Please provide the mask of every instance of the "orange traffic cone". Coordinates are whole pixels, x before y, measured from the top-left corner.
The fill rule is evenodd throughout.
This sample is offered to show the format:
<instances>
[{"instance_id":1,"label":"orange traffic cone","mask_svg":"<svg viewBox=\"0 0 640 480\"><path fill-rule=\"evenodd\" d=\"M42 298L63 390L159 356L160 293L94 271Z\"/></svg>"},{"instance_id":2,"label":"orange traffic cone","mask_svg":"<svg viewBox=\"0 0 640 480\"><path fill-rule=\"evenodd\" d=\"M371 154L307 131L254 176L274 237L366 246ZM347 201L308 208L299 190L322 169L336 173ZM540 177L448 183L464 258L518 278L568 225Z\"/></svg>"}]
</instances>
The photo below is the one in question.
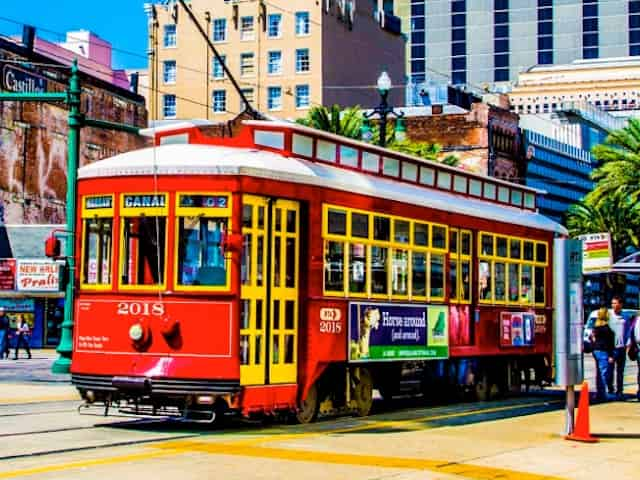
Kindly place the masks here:
<instances>
[{"instance_id":1,"label":"orange traffic cone","mask_svg":"<svg viewBox=\"0 0 640 480\"><path fill-rule=\"evenodd\" d=\"M573 433L566 436L565 439L583 442L594 443L600 440L596 437L591 436L590 431L589 406L589 391L588 382L584 381L581 388L578 410L577 419Z\"/></svg>"}]
</instances>

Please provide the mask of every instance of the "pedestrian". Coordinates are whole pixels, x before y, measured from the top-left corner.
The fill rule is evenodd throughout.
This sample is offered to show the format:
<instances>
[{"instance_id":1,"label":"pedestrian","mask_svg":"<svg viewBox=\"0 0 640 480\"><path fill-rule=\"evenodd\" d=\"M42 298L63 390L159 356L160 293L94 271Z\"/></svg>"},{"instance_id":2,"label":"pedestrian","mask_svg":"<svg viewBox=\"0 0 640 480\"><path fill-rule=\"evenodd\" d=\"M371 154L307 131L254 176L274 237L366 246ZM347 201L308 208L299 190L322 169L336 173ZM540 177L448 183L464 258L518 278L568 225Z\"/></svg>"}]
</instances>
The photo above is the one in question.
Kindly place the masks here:
<instances>
[{"instance_id":1,"label":"pedestrian","mask_svg":"<svg viewBox=\"0 0 640 480\"><path fill-rule=\"evenodd\" d=\"M631 330L629 346L628 348L629 358L632 361L636 361L638 368L637 373L637 377L638 389L636 394L636 398L640 401L640 316L635 316Z\"/></svg>"},{"instance_id":2,"label":"pedestrian","mask_svg":"<svg viewBox=\"0 0 640 480\"><path fill-rule=\"evenodd\" d=\"M0 359L4 358L8 358L9 354L9 320L5 313L4 308L0 307Z\"/></svg>"},{"instance_id":3,"label":"pedestrian","mask_svg":"<svg viewBox=\"0 0 640 480\"><path fill-rule=\"evenodd\" d=\"M17 336L14 356L14 360L18 360L18 353L21 346L25 346L24 347L27 353L29 359L31 359L31 354L29 346L29 339L30 327L23 315L19 321L17 329Z\"/></svg>"},{"instance_id":4,"label":"pedestrian","mask_svg":"<svg viewBox=\"0 0 640 480\"><path fill-rule=\"evenodd\" d=\"M626 363L626 352L630 336L631 319L627 312L623 312L623 302L620 296L616 295L612 298L611 308L609 311L609 316L610 320L609 324L615 335L614 361L615 369L615 394L618 400L623 400L624 380L624 371ZM612 367L609 372L607 385L610 394L614 394L614 368Z\"/></svg>"},{"instance_id":5,"label":"pedestrian","mask_svg":"<svg viewBox=\"0 0 640 480\"><path fill-rule=\"evenodd\" d=\"M614 360L614 333L609 324L609 311L604 307L599 309L593 330L591 334L591 341L593 345L593 356L596 362L596 373L597 399L602 401L610 399L606 391L609 373L612 368Z\"/></svg>"}]
</instances>

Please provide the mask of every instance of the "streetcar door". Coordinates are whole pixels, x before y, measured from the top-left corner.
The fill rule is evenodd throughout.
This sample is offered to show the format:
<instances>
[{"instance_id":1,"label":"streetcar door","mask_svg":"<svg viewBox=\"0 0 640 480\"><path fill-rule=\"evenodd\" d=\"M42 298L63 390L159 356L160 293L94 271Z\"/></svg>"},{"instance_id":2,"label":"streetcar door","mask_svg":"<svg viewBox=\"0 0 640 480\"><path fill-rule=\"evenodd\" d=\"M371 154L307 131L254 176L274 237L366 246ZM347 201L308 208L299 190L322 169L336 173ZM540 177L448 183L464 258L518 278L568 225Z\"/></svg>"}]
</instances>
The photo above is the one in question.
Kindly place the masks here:
<instances>
[{"instance_id":1,"label":"streetcar door","mask_svg":"<svg viewBox=\"0 0 640 480\"><path fill-rule=\"evenodd\" d=\"M277 199L273 203L271 225L271 238L269 332L269 383L295 383L297 379L297 352L299 267L300 209L298 202Z\"/></svg>"},{"instance_id":2,"label":"streetcar door","mask_svg":"<svg viewBox=\"0 0 640 480\"><path fill-rule=\"evenodd\" d=\"M287 383L295 383L297 379L298 292L300 215L299 202L244 195L243 200L242 228L243 242L241 268L240 357L240 379L242 385L257 385Z\"/></svg>"},{"instance_id":3,"label":"streetcar door","mask_svg":"<svg viewBox=\"0 0 640 480\"><path fill-rule=\"evenodd\" d=\"M242 227L243 241L241 267L241 301L240 324L240 380L242 385L260 385L265 384L266 374L266 367L265 363L266 353L267 285L269 228L269 202L267 198L244 195L243 200Z\"/></svg>"}]
</instances>

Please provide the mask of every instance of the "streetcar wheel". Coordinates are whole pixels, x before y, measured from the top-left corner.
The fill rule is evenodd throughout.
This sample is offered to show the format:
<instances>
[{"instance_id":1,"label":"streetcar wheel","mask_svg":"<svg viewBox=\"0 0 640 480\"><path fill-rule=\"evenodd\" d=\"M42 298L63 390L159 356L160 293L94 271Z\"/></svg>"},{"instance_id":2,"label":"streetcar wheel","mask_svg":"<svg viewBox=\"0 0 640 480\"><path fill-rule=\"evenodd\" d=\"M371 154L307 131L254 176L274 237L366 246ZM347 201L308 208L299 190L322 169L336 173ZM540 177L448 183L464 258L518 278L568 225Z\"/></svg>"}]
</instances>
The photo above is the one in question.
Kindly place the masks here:
<instances>
[{"instance_id":1,"label":"streetcar wheel","mask_svg":"<svg viewBox=\"0 0 640 480\"><path fill-rule=\"evenodd\" d=\"M319 405L317 385L314 383L310 388L305 399L301 401L296 416L296 420L301 424L306 424L314 422L318 416Z\"/></svg>"},{"instance_id":2,"label":"streetcar wheel","mask_svg":"<svg viewBox=\"0 0 640 480\"><path fill-rule=\"evenodd\" d=\"M355 409L354 411L357 416L367 416L371 409L373 401L373 382L372 377L368 369L364 368L359 368L359 377L354 378L355 384L353 393L353 397L355 404Z\"/></svg>"}]
</instances>

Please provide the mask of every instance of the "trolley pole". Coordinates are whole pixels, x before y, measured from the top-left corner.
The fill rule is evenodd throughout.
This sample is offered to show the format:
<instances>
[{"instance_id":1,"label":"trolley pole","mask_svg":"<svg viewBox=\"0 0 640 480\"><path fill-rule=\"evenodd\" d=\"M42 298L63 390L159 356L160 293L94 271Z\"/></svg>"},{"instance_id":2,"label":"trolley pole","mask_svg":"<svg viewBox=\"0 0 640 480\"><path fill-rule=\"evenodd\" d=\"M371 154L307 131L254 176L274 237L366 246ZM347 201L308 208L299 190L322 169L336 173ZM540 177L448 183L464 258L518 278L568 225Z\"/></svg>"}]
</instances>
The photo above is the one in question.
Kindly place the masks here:
<instances>
[{"instance_id":1,"label":"trolley pole","mask_svg":"<svg viewBox=\"0 0 640 480\"><path fill-rule=\"evenodd\" d=\"M131 125L85 118L80 109L81 103L81 93L79 73L77 59L74 59L71 66L71 74L69 80L69 86L66 92L26 93L18 93L0 92L0 101L51 102L64 102L69 106L68 121L67 183L66 202L66 236L65 243L66 277L64 318L61 327L61 338L57 350L59 357L52 366L52 373L69 373L70 369L73 346L73 315L75 276L75 243L77 171L79 165L80 129L86 126L121 131L135 134L139 134L139 128Z\"/></svg>"}]
</instances>

